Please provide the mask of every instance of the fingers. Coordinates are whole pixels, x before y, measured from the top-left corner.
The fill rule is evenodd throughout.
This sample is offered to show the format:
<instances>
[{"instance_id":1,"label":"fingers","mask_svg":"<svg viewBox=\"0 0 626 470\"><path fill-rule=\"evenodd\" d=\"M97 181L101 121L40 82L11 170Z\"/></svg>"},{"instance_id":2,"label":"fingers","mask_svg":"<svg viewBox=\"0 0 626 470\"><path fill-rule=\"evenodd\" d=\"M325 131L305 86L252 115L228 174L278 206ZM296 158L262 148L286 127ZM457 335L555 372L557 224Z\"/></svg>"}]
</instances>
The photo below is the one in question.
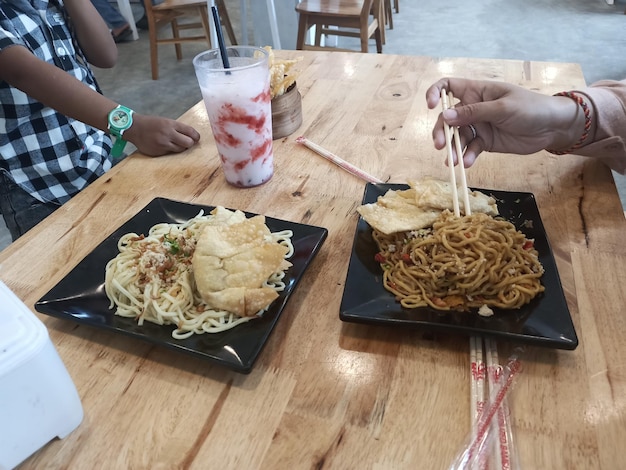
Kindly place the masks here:
<instances>
[{"instance_id":1,"label":"fingers","mask_svg":"<svg viewBox=\"0 0 626 470\"><path fill-rule=\"evenodd\" d=\"M443 149L446 145L446 141L444 129L444 124L441 112L438 117L437 121L432 131L432 136L434 145L437 150Z\"/></svg>"},{"instance_id":2,"label":"fingers","mask_svg":"<svg viewBox=\"0 0 626 470\"><path fill-rule=\"evenodd\" d=\"M446 142L445 144L444 119L441 113L440 114L437 121L432 131L433 142L436 149L441 149L445 148ZM459 131L461 139L461 144L464 148L469 142L477 137L478 131L474 125L465 125L463 126L452 126L455 127L459 127Z\"/></svg>"},{"instance_id":3,"label":"fingers","mask_svg":"<svg viewBox=\"0 0 626 470\"><path fill-rule=\"evenodd\" d=\"M461 138L461 148L463 149L462 160L464 167L467 168L471 167L475 162L479 155L484 149L484 143L483 139L479 137L475 130L474 130L469 126L464 126L459 129L459 134ZM455 164L458 164L459 160L455 148L454 159Z\"/></svg>"},{"instance_id":4,"label":"fingers","mask_svg":"<svg viewBox=\"0 0 626 470\"><path fill-rule=\"evenodd\" d=\"M200 135L195 129L190 126L185 125L181 123L177 123L179 125L175 126L175 133L171 137L170 142L172 146L172 151L177 152L181 152L190 148L196 144L200 139Z\"/></svg>"},{"instance_id":5,"label":"fingers","mask_svg":"<svg viewBox=\"0 0 626 470\"><path fill-rule=\"evenodd\" d=\"M198 141L193 138L184 134L176 133L160 142L150 146L147 149L141 150L149 156L161 156L174 153L179 153L189 149L195 145Z\"/></svg>"},{"instance_id":6,"label":"fingers","mask_svg":"<svg viewBox=\"0 0 626 470\"><path fill-rule=\"evenodd\" d=\"M483 150L483 142L481 138L478 137L470 142L465 149L463 156L463 163L465 168L471 167L475 162L479 155Z\"/></svg>"},{"instance_id":7,"label":"fingers","mask_svg":"<svg viewBox=\"0 0 626 470\"><path fill-rule=\"evenodd\" d=\"M471 126L459 126L460 145L463 150L462 160L465 168L469 168L474 164L480 153L485 150L485 142L480 136L477 129L472 130ZM436 149L441 150L446 148L446 139L443 127L443 118L440 114L437 122L432 132L433 142ZM457 154L456 145L452 145L453 160L455 165L459 163L459 158ZM446 158L446 166L447 164L447 156Z\"/></svg>"},{"instance_id":8,"label":"fingers","mask_svg":"<svg viewBox=\"0 0 626 470\"><path fill-rule=\"evenodd\" d=\"M182 152L194 146L200 139L200 134L192 127L182 123L172 120L160 120L161 126L153 126L152 132L142 135L136 144L139 150L145 154L153 157Z\"/></svg>"},{"instance_id":9,"label":"fingers","mask_svg":"<svg viewBox=\"0 0 626 470\"><path fill-rule=\"evenodd\" d=\"M426 99L429 109L434 109L439 103L442 90L444 89L448 92L452 92L455 97L463 102L468 100L473 101L477 101L481 91L483 82L475 80L449 77L446 77L439 80L429 87L426 93Z\"/></svg>"},{"instance_id":10,"label":"fingers","mask_svg":"<svg viewBox=\"0 0 626 470\"><path fill-rule=\"evenodd\" d=\"M192 127L188 125L181 123L177 121L174 121L175 123L174 129L178 132L179 135L182 135L188 138L187 141L191 140L191 143L185 148L189 148L200 140L200 136L199 132Z\"/></svg>"},{"instance_id":11,"label":"fingers","mask_svg":"<svg viewBox=\"0 0 626 470\"><path fill-rule=\"evenodd\" d=\"M426 93L426 101L429 109L433 109L439 105L441 94L441 89L449 89L449 82L447 78L443 78L445 79L441 79L429 87Z\"/></svg>"}]
</instances>

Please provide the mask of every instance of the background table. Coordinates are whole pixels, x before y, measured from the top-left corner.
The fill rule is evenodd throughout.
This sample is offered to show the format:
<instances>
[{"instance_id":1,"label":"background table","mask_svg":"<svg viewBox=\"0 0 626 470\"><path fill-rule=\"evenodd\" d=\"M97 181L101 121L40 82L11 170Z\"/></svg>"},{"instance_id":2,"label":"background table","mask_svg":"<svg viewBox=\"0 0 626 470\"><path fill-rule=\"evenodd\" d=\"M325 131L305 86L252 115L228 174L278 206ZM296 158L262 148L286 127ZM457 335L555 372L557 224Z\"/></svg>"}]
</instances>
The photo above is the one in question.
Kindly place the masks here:
<instances>
[{"instance_id":1,"label":"background table","mask_svg":"<svg viewBox=\"0 0 626 470\"><path fill-rule=\"evenodd\" d=\"M40 315L79 390L85 410L84 423L65 440L55 440L29 459L22 468L205 468L218 465L222 468L445 468L460 449L470 429L468 341L462 336L343 323L337 318L364 184L294 141L301 134L382 179L400 183L427 176L448 178L444 152L434 150L430 134L439 110L427 111L424 96L427 86L445 74L505 81L547 93L584 86L580 67L574 64L416 57L350 53L277 51L277 57L304 56L298 85L303 97L303 123L298 133L275 142L275 175L265 186L238 190L225 183L202 102L180 118L202 133L200 145L182 154L152 159L138 154L124 161L0 254L0 278L30 307L103 239L155 197L242 209L292 221L327 227L330 235L296 289L251 374L241 375L198 359L107 332ZM593 159L539 153L531 156L483 155L467 174L470 186L534 193L555 255L563 287L581 343L574 352L527 347L523 367L511 396L514 430L522 468L620 468L626 439L626 293L626 249L624 242L626 223L610 171ZM506 358L511 346L500 341L500 356Z\"/></svg>"}]
</instances>

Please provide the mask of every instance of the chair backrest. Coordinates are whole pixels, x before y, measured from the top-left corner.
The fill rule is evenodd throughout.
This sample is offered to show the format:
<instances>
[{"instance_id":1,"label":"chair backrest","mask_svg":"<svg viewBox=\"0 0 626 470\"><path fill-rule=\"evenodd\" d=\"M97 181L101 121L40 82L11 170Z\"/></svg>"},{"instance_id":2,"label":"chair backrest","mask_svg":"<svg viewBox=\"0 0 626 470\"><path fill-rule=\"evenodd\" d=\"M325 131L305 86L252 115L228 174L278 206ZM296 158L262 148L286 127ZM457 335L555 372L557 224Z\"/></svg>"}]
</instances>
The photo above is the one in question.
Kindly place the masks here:
<instances>
[{"instance_id":1,"label":"chair backrest","mask_svg":"<svg viewBox=\"0 0 626 470\"><path fill-rule=\"evenodd\" d=\"M181 44L196 41L204 41L211 49L211 34L207 1L187 0L165 0L157 5L153 5L151 0L143 0L149 29L151 62L153 79L158 79L158 46L162 44L173 44L175 47L177 60L181 60L182 56ZM218 9L222 24L225 29L232 44L237 44L233 29L223 0L216 0L215 3ZM167 25L171 25L171 36L158 35L158 30ZM196 30L196 34L180 34L180 30ZM182 17L189 17L191 21L178 23L178 19Z\"/></svg>"},{"instance_id":2,"label":"chair backrest","mask_svg":"<svg viewBox=\"0 0 626 470\"><path fill-rule=\"evenodd\" d=\"M384 13L381 8L381 0L304 0L296 6L296 10L299 14L299 22L296 49L303 49L320 48L320 35L360 37L362 52L368 52L367 40L373 36L376 40L377 51L382 53L382 44L384 40ZM313 45L306 44L306 33L312 26L316 26L315 41ZM359 32L354 32L355 28Z\"/></svg>"}]
</instances>

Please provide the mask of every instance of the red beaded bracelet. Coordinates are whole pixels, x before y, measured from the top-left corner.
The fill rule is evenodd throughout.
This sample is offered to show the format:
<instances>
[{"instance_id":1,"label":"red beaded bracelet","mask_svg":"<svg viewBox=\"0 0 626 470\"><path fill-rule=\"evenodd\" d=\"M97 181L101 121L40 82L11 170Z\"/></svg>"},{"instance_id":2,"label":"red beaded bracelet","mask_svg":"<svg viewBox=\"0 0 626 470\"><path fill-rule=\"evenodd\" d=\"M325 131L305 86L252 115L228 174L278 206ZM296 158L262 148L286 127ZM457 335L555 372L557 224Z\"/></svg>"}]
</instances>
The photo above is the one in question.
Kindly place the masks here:
<instances>
[{"instance_id":1,"label":"red beaded bracelet","mask_svg":"<svg viewBox=\"0 0 626 470\"><path fill-rule=\"evenodd\" d=\"M575 101L583 110L585 121L583 133L578 141L572 146L566 150L560 151L545 149L549 152L558 155L566 154L582 147L589 135L592 123L591 115L589 107L581 95L571 92L561 92L554 95L555 96L562 96L567 97Z\"/></svg>"}]
</instances>

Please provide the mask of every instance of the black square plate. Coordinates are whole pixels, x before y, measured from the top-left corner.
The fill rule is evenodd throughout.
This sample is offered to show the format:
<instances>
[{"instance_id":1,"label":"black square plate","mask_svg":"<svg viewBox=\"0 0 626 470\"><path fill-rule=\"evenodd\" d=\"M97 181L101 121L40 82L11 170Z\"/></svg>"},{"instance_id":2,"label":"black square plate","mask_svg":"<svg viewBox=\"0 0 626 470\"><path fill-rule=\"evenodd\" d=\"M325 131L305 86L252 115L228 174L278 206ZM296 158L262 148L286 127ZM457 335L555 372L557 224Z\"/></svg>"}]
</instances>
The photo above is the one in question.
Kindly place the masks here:
<instances>
[{"instance_id":1,"label":"black square plate","mask_svg":"<svg viewBox=\"0 0 626 470\"><path fill-rule=\"evenodd\" d=\"M501 215L511 222L529 238L535 240L534 244L545 270L542 280L545 290L528 304L517 310L494 309L494 316L484 317L476 313L444 312L427 307L405 310L395 299L394 295L385 289L382 282L382 270L374 258L378 250L371 234L371 228L361 217L357 226L339 317L344 321L390 325L405 327L420 327L472 335L482 335L562 349L572 350L577 347L578 341L562 288L556 265L533 193L509 192L474 188L495 198ZM363 204L372 203L389 190L409 189L407 185L395 184L370 184L366 186Z\"/></svg>"},{"instance_id":2,"label":"black square plate","mask_svg":"<svg viewBox=\"0 0 626 470\"><path fill-rule=\"evenodd\" d=\"M180 223L197 215L201 209L208 214L214 207L197 205L160 198L156 198L137 214L109 236L65 277L35 304L35 309L42 313L119 333L208 359L242 373L249 373L276 323L291 294L308 266L321 247L327 236L327 229L266 217L266 224L272 232L287 230L293 230L294 255L288 260L294 265L287 271L284 281L287 286L261 318L251 320L225 332L197 335L181 340L172 339L173 325L162 326L147 322L139 327L134 319L117 316L109 307L109 302L104 289L105 264L118 254L117 243L122 234L132 232L140 234L148 232L149 228L158 223ZM249 217L257 214L245 213Z\"/></svg>"}]
</instances>

